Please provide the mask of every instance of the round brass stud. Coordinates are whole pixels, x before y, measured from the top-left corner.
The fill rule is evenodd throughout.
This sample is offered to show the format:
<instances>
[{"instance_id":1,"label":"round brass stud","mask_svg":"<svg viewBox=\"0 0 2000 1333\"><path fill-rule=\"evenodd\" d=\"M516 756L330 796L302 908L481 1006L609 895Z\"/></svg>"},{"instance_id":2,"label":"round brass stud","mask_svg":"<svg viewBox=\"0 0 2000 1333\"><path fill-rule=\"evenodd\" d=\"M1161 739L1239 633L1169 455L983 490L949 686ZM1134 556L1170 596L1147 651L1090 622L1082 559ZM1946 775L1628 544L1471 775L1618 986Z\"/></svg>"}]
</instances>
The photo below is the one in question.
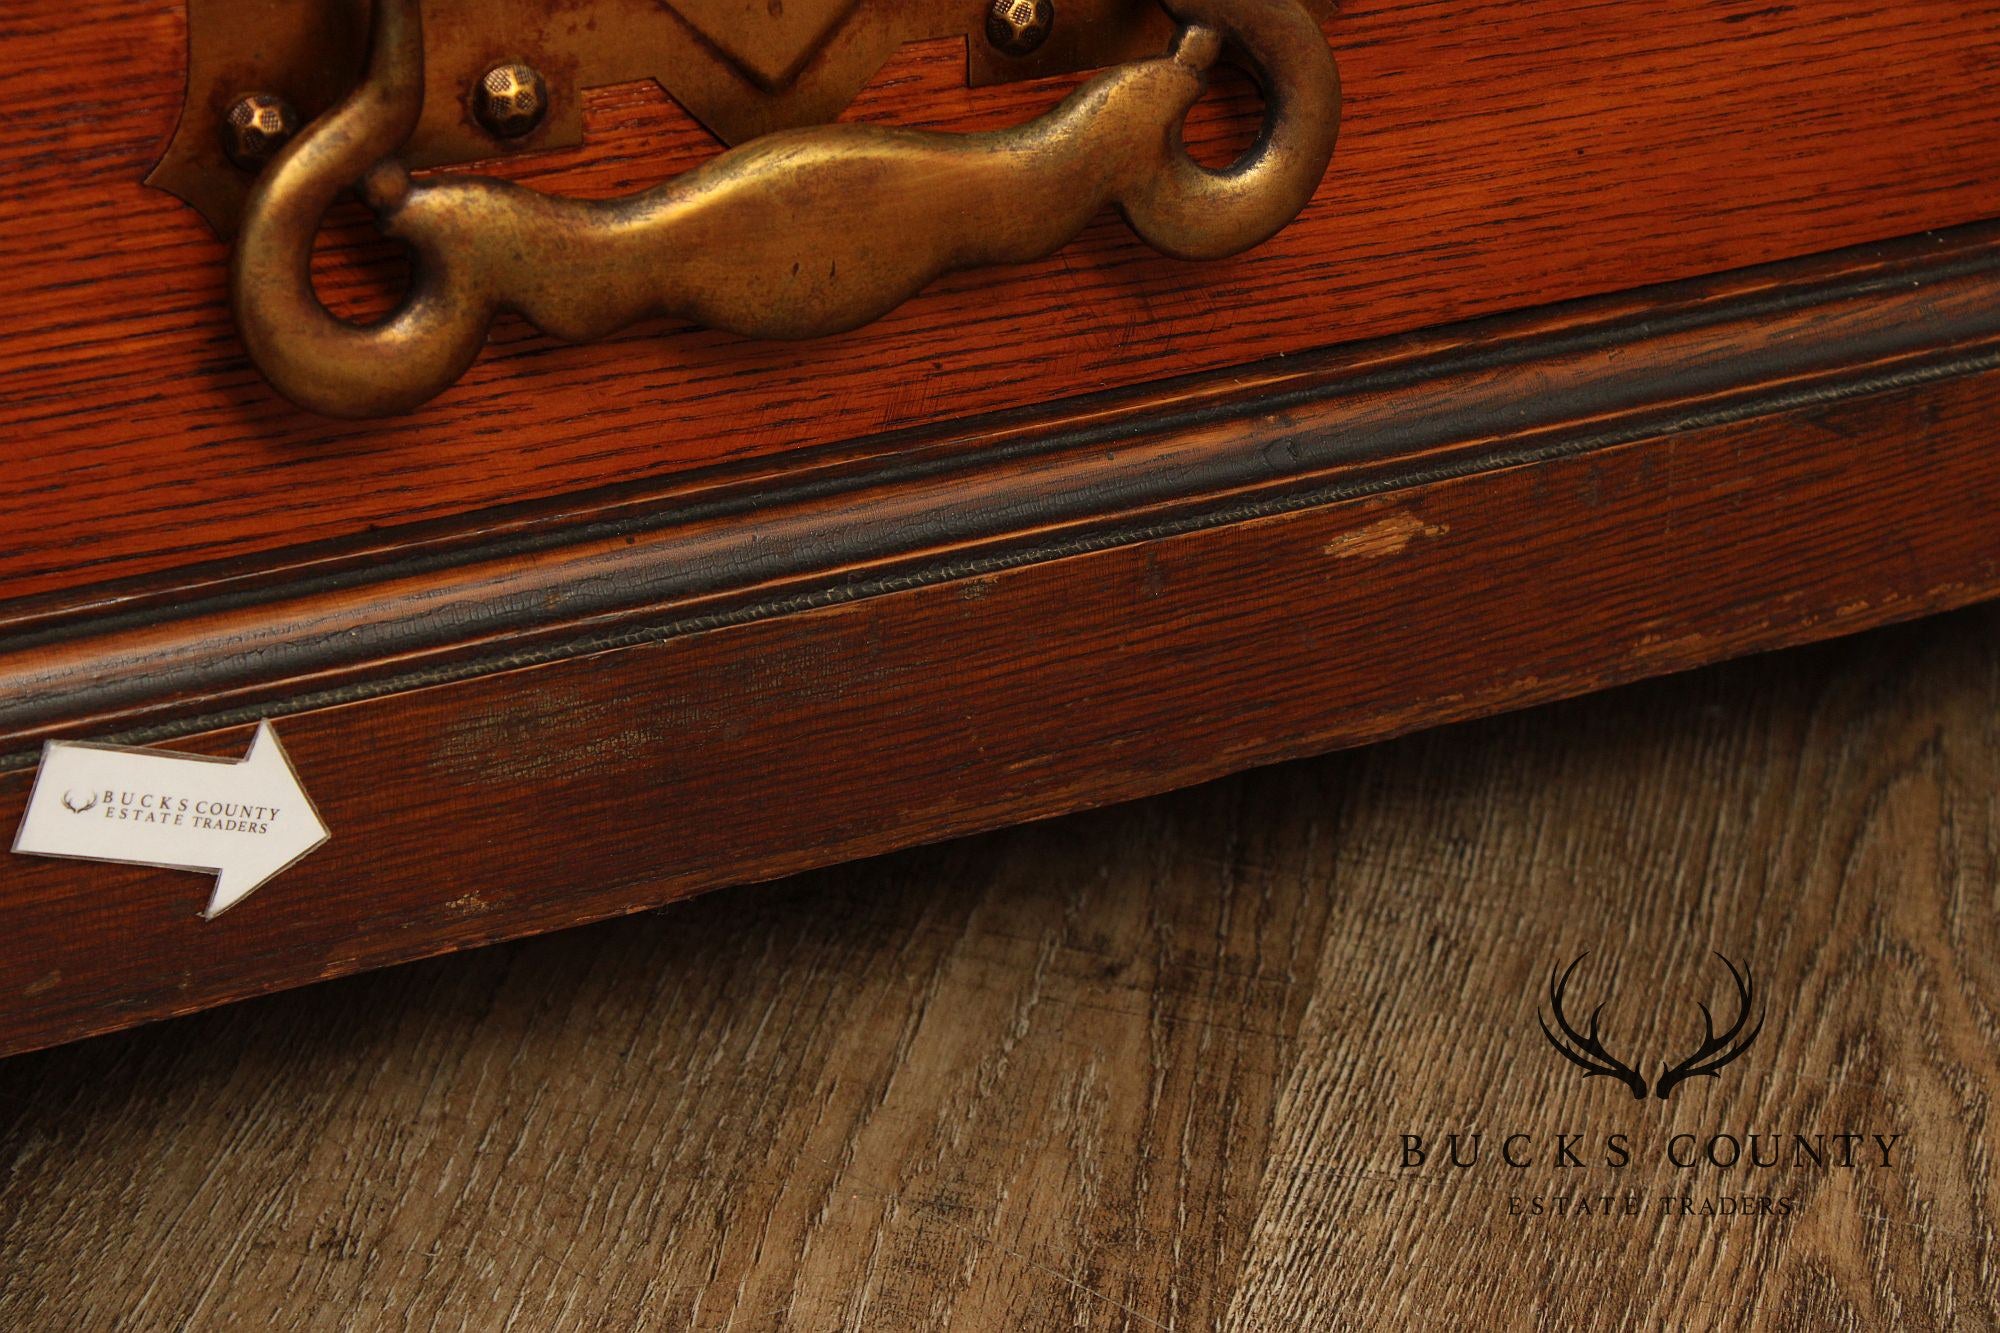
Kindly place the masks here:
<instances>
[{"instance_id":1,"label":"round brass stud","mask_svg":"<svg viewBox=\"0 0 2000 1333\"><path fill-rule=\"evenodd\" d=\"M524 63L513 62L495 66L485 74L474 89L473 109L481 125L496 137L509 140L525 137L541 125L549 110L549 96L546 82L538 70Z\"/></svg>"},{"instance_id":2,"label":"round brass stud","mask_svg":"<svg viewBox=\"0 0 2000 1333\"><path fill-rule=\"evenodd\" d=\"M272 94L249 94L237 100L224 115L223 146L228 157L238 168L254 174L274 159L298 132L302 123L296 110L285 100Z\"/></svg>"},{"instance_id":3,"label":"round brass stud","mask_svg":"<svg viewBox=\"0 0 2000 1333\"><path fill-rule=\"evenodd\" d=\"M1039 50L1049 37L1054 21L1054 0L993 0L988 12L986 32L989 43L1004 55L1017 58L1025 57Z\"/></svg>"}]
</instances>

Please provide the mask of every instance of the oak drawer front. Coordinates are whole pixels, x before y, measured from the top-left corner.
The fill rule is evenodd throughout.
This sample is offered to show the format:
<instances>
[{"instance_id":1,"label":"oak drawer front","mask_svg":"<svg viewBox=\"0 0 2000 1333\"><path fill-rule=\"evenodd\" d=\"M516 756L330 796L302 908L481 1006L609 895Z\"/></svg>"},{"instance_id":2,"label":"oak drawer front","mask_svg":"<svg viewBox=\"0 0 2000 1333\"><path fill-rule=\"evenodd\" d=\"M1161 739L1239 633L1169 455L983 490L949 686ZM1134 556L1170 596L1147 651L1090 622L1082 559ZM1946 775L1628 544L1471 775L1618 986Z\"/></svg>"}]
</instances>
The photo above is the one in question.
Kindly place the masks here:
<instances>
[{"instance_id":1,"label":"oak drawer front","mask_svg":"<svg viewBox=\"0 0 2000 1333\"><path fill-rule=\"evenodd\" d=\"M201 917L210 888L186 872L12 856L1 867L0 1050L24 1049L361 969L653 906L698 891L1182 785L1234 770L1913 616L1999 594L2000 229L1984 226L1787 265L1003 416L731 485L645 487L364 552L106 603L99 614L22 621L0 654L0 825L20 828L44 739L72 736L238 760L270 721L333 838L214 921Z\"/></svg>"},{"instance_id":2,"label":"oak drawer front","mask_svg":"<svg viewBox=\"0 0 2000 1333\"><path fill-rule=\"evenodd\" d=\"M777 345L652 325L595 346L565 347L510 324L462 385L417 415L385 425L332 426L278 400L244 360L224 299L227 252L202 219L169 195L139 186L176 127L187 47L183 6L154 0L21 1L0 22L15 74L0 143L10 182L0 204L0 416L15 494L32 498L38 521L0 551L0 583L12 598L80 592L131 577L727 463L785 458L842 441L1513 309L1839 248L2000 213L2000 5L1830 3L1786 11L1752 3L1350 3L1326 26L1347 86L1346 124L1332 171L1305 216L1262 249L1216 266L1161 259L1110 218L1048 262L948 278L877 326L822 342ZM598 197L654 183L714 155L710 138L648 86L595 93L583 150L508 164L521 179ZM880 73L849 117L966 131L1015 122L1049 107L1062 87L1031 84L967 91L962 55L914 47ZM1231 83L1190 138L1216 145L1255 121L1248 93ZM326 285L347 291L353 271L335 257Z\"/></svg>"},{"instance_id":3,"label":"oak drawer front","mask_svg":"<svg viewBox=\"0 0 2000 1333\"><path fill-rule=\"evenodd\" d=\"M581 347L503 321L466 378L420 410L386 421L335 424L280 399L250 364L228 313L228 249L191 209L140 182L174 129L186 32L178 4L24 2L0 18L21 91L0 128L0 428L10 453L0 552L0 827L20 828L47 742L85 741L234 759L275 733L332 837L214 921L184 870L0 856L0 1054L455 948L653 907L691 893L1187 784L1234 771L2000 595L2000 222L2000 10L1893 6L1351 4L1323 26L1347 85L1346 120L1331 172L1298 221L1244 256L1200 266L1161 258L1110 217L1051 259L947 276L873 326L815 342L769 343L657 322ZM583 198L643 187L712 156L709 137L650 86L593 92L584 147L475 166ZM1027 119L1065 95L1073 78L967 90L962 50L902 50L848 117L965 131ZM342 310L378 309L383 242L343 214L318 261L321 289ZM1225 153L1262 114L1251 91L1226 81L1190 126L1198 153Z\"/></svg>"}]
</instances>

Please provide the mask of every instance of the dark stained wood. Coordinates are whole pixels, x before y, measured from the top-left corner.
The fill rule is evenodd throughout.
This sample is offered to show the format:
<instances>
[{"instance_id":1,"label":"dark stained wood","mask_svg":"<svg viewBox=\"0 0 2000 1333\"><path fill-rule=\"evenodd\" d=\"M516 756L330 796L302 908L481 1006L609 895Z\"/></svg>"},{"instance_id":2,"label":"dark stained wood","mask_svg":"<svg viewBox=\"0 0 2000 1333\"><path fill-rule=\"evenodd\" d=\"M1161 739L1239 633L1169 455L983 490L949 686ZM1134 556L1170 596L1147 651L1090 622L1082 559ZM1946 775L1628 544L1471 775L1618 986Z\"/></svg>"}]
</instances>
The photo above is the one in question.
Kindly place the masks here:
<instances>
[{"instance_id":1,"label":"dark stained wood","mask_svg":"<svg viewBox=\"0 0 2000 1333\"><path fill-rule=\"evenodd\" d=\"M1743 417L1689 413L1568 453L1427 479L1420 450L1387 489L1175 531L851 599L809 597L773 616L703 625L510 668L504 658L466 678L323 706L297 700L279 725L301 776L334 832L333 841L218 923L200 921L201 885L175 873L7 857L8 943L0 954L1 1050L27 1048L319 978L652 906L689 893L1181 786L1236 770L1939 610L2000 593L2000 473L1992 464L2000 369L1924 372L1916 362L1860 395L1813 394ZM240 756L249 735L241 725L187 737L189 749ZM0 828L17 822L32 772L0 776Z\"/></svg>"},{"instance_id":2,"label":"dark stained wood","mask_svg":"<svg viewBox=\"0 0 2000 1333\"><path fill-rule=\"evenodd\" d=\"M0 1051L23 1049L351 971L649 907L701 890L1167 789L1239 769L1963 604L1999 592L2000 227L1972 220L2000 214L2000 8L1695 6L1356 3L1332 23L1354 103L1341 163L1308 218L1260 254L1212 268L1152 260L1110 223L1052 263L949 282L873 331L782 349L665 329L576 350L505 332L488 364L435 410L393 425L336 428L292 414L244 366L222 310L223 251L189 211L138 183L179 102L180 9L152 0L27 1L0 17L15 96L0 131L0 434L10 442L8 510L0 519L0 828L16 820L41 742L64 735L241 753L247 723L275 717L335 840L218 925L198 923L196 882L168 872L0 857ZM598 95L589 149L514 163L516 175L586 194L617 193L698 160L703 138L654 94L627 87ZM955 129L1019 117L1053 97L1053 84L967 92L949 51L910 49L851 114ZM381 249L346 220L322 260L325 285L345 307L375 299ZM1255 114L1240 83L1196 127L1210 156ZM1816 258L1712 271L1860 242Z\"/></svg>"},{"instance_id":3,"label":"dark stained wood","mask_svg":"<svg viewBox=\"0 0 2000 1333\"><path fill-rule=\"evenodd\" d=\"M803 460L670 485L617 488L480 522L294 551L268 568L220 563L97 590L86 608L30 599L0 621L0 770L21 766L49 735L170 737L267 712L341 703L933 583L1260 518L1333 500L1552 460L1700 424L1714 426L2000 366L2000 227L1980 227L1591 301L967 421L931 433L872 439Z\"/></svg>"},{"instance_id":4,"label":"dark stained wood","mask_svg":"<svg viewBox=\"0 0 2000 1333\"><path fill-rule=\"evenodd\" d=\"M181 102L182 9L170 0L14 0L0 17L10 93L0 124L0 436L7 440L9 521L0 537L0 586L7 596L82 594L110 580L648 478L662 478L1087 391L1105 390L1490 313L1800 255L2000 214L2000 18L1996 4L1710 3L1354 0L1332 24L1352 102L1337 168L1307 218L1263 251L1221 266L1185 266L1151 256L1110 220L1051 262L951 280L877 328L816 345L773 347L657 328L593 348L562 348L509 328L480 370L434 411L387 427L334 427L296 415L268 393L242 359L223 310L223 248L176 200L140 187ZM517 165L524 176L588 196L621 192L685 167L708 151L701 135L653 92L627 87L595 98L588 151ZM961 54L915 48L883 74L853 116L951 128L992 125L1049 104L1054 86L965 91ZM1204 143L1237 134L1252 110L1240 95L1197 128ZM362 276L333 259L327 281L345 299Z\"/></svg>"},{"instance_id":5,"label":"dark stained wood","mask_svg":"<svg viewBox=\"0 0 2000 1333\"><path fill-rule=\"evenodd\" d=\"M20 1329L265 1328L847 1330L1711 1329L1830 1333L2000 1326L1991 1114L1999 1084L2000 613L1984 610L1251 775L1156 801L888 858L630 921L342 983L0 1065L0 1325ZM1638 1049L1698 1033L1693 1000L1718 994L1710 947L1749 961L1771 1000L1767 1030L1743 1061L1664 1106L1579 1077L1544 1047L1533 1016L1551 963L1593 949L1607 1029ZM1647 1153L1626 1170L1402 1171L1399 1134L1464 1131L1629 1134L1636 1146L1678 1132L1902 1133L1891 1171L1675 1172ZM1613 1188L1649 1197L1640 1219L1517 1219L1509 1198ZM1796 1198L1788 1218L1662 1219L1655 1196Z\"/></svg>"}]
</instances>

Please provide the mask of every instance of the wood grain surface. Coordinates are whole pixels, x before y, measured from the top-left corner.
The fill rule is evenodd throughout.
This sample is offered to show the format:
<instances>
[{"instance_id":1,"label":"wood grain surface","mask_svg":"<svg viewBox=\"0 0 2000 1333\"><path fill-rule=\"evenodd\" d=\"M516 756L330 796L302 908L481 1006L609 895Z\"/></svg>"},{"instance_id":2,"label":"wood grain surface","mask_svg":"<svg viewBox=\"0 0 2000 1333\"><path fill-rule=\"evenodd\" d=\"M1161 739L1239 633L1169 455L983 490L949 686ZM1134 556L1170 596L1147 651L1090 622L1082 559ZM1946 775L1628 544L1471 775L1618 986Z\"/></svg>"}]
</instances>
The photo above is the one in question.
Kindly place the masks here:
<instances>
[{"instance_id":1,"label":"wood grain surface","mask_svg":"<svg viewBox=\"0 0 2000 1333\"><path fill-rule=\"evenodd\" d=\"M13 856L2 866L8 934L0 958L0 1051L18 1051L360 970L657 906L677 897L1191 784L1235 771L1615 685L1752 651L1860 630L2000 594L2000 486L1992 445L2000 372L1901 377L1849 399L1806 392L1780 412L1711 419L1462 476L1403 475L1387 490L1250 513L1097 548L815 598L761 616L700 623L352 700L293 699L277 725L333 839L220 922L201 920L199 882L179 871ZM195 752L241 757L249 726L206 728L175 743ZM35 776L28 765L0 776L0 828L17 824Z\"/></svg>"},{"instance_id":2,"label":"wood grain surface","mask_svg":"<svg viewBox=\"0 0 2000 1333\"><path fill-rule=\"evenodd\" d=\"M141 184L180 112L185 23L180 0L12 0L0 14L10 93L0 128L0 431L8 450L7 522L0 529L0 596L87 590L123 577L704 468L1169 376L2000 216L2000 5L1929 0L1831 0L1805 7L1754 0L1353 0L1330 25L1351 99L1340 156L1314 207L1272 245L1227 264L1188 266L1154 256L1110 218L1049 262L953 278L874 329L814 344L774 346L658 326L580 349L503 328L487 361L442 403L405 422L338 428L282 405L246 364L224 311L224 249L192 211ZM513 174L579 195L605 196L653 183L714 151L703 135L649 86L611 89L593 98L585 150L511 163ZM963 52L913 47L880 75L850 117L959 130L1016 121L1052 103L1056 85L965 90ZM1257 111L1239 82L1192 131L1201 152L1238 137ZM344 303L372 284L356 257L380 253L345 232L326 260L326 287Z\"/></svg>"},{"instance_id":3,"label":"wood grain surface","mask_svg":"<svg viewBox=\"0 0 2000 1333\"><path fill-rule=\"evenodd\" d=\"M182 736L226 722L363 699L1108 548L1270 517L1320 503L1542 464L1676 431L1716 431L1802 410L1856 413L1841 445L1802 438L1825 472L1867 431L1874 445L1859 451L1884 494L1868 500L1869 524L1939 523L1915 488L1944 486L1913 442L1934 435L1948 407L1908 402L1909 422L1869 407L1873 395L1933 385L1944 400L1964 392L1949 381L2000 367L2000 224L1988 223L1331 349L978 417L691 478L619 486L468 520L289 549L262 561L213 561L60 597L0 602L0 772L24 766L47 737ZM1725 487L1768 488L1761 459L1738 447ZM1987 455L1978 413L1957 412L1976 466Z\"/></svg>"},{"instance_id":4,"label":"wood grain surface","mask_svg":"<svg viewBox=\"0 0 2000 1333\"><path fill-rule=\"evenodd\" d=\"M1237 1329L1976 1329L2000 1325L1993 1113L2000 1066L2000 611L1981 610L1226 781L1184 794L813 875L624 922L346 982L0 1064L0 1325L26 1329ZM1693 1041L1697 999L1723 999L1711 948L1748 963L1769 1002L1765 1032L1721 1077L1645 1103L1556 1059L1535 1025L1550 966L1591 950L1587 984L1613 1039L1643 1052ZM1680 1171L1658 1159L1671 1134L1897 1134L1890 1167ZM1486 1134L1482 1167L1403 1166L1401 1135ZM1558 1168L1548 1159L1555 1134L1628 1135L1628 1167ZM1639 1216L1516 1216L1514 1199L1639 1194ZM1518 1171L1491 1162L1495 1135L1529 1133L1544 1159ZM1702 1204L1742 1196L1790 1201L1787 1214L1702 1216Z\"/></svg>"}]
</instances>

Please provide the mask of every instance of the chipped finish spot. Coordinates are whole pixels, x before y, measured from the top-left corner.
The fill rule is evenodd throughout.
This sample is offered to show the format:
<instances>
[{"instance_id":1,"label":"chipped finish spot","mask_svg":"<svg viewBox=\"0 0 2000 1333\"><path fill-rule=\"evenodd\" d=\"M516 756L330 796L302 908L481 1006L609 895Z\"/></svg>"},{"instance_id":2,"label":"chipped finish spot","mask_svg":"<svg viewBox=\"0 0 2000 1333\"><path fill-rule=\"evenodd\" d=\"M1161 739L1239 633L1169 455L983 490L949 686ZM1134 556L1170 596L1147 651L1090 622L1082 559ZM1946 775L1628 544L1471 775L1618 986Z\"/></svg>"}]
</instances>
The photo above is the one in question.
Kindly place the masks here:
<instances>
[{"instance_id":1,"label":"chipped finish spot","mask_svg":"<svg viewBox=\"0 0 2000 1333\"><path fill-rule=\"evenodd\" d=\"M1449 525L1429 525L1412 513L1399 513L1337 538L1325 547L1325 554L1338 559L1374 559L1400 554L1419 538L1429 539L1443 536L1450 531Z\"/></svg>"}]
</instances>

